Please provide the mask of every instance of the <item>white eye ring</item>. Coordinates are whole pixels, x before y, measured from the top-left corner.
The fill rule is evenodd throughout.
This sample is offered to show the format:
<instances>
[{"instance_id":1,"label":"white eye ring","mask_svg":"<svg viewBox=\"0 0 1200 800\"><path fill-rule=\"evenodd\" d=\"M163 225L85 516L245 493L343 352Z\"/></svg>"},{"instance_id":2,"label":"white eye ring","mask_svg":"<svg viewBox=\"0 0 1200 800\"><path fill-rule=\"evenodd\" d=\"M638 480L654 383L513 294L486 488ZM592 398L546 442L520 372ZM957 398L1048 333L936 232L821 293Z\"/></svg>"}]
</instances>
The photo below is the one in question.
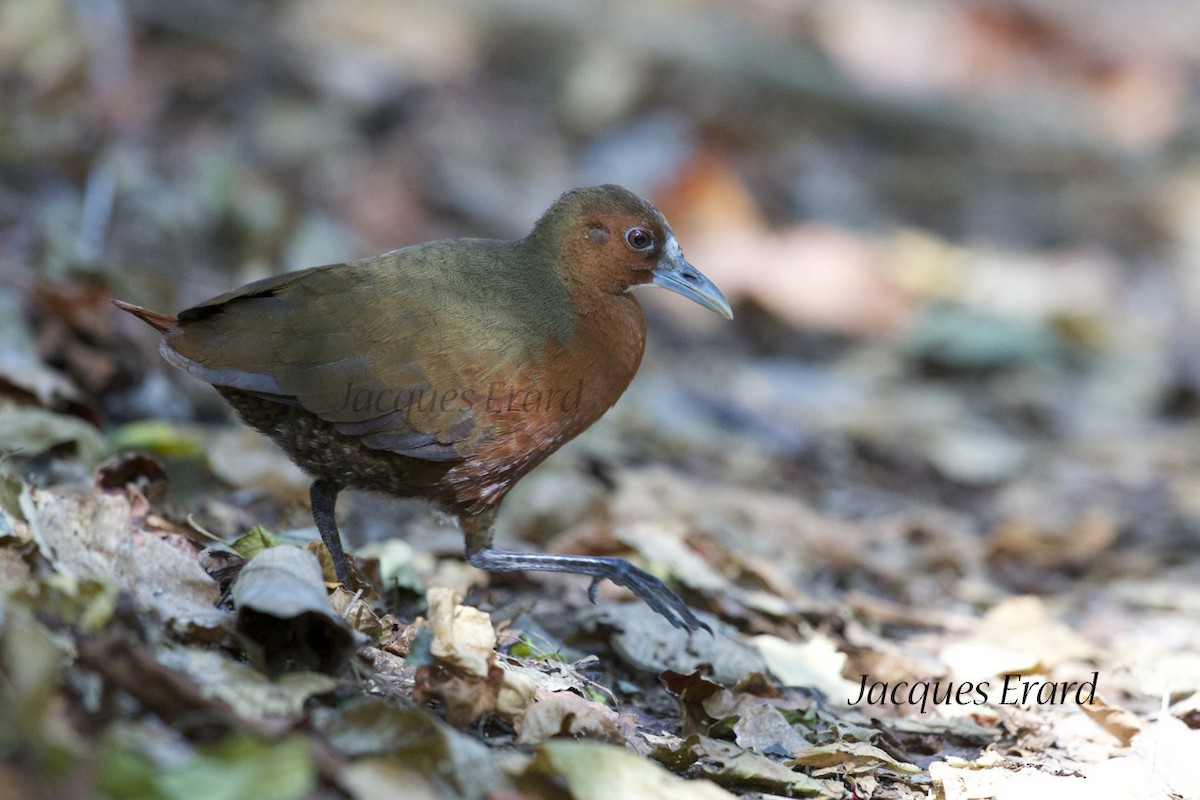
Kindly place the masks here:
<instances>
[{"instance_id":1,"label":"white eye ring","mask_svg":"<svg viewBox=\"0 0 1200 800\"><path fill-rule=\"evenodd\" d=\"M625 236L626 243L633 251L646 251L650 249L654 246L654 238L652 234L644 228L638 227L633 227L626 231Z\"/></svg>"}]
</instances>

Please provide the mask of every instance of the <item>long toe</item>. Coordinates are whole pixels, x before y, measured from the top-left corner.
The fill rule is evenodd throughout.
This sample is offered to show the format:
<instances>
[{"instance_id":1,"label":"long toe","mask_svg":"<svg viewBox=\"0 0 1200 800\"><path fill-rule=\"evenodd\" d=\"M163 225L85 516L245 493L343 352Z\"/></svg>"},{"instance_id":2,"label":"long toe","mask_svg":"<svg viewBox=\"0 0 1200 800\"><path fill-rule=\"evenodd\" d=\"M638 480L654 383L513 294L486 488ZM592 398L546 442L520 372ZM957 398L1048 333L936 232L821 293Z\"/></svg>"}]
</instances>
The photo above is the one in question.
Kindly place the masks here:
<instances>
[{"instance_id":1,"label":"long toe","mask_svg":"<svg viewBox=\"0 0 1200 800\"><path fill-rule=\"evenodd\" d=\"M478 568L494 572L508 572L526 570L573 573L590 576L592 580L587 594L594 604L597 585L602 580L607 579L618 585L628 588L651 608L670 622L673 626L690 631L702 629L712 633L711 629L697 618L685 602L659 579L621 558L607 557L514 552L488 547L469 550L466 555L468 563Z\"/></svg>"},{"instance_id":2,"label":"long toe","mask_svg":"<svg viewBox=\"0 0 1200 800\"><path fill-rule=\"evenodd\" d=\"M661 580L623 560L615 560L613 574L608 577L614 583L628 588L656 612L668 620L673 626L693 632L702 628L712 635L711 628L696 617L684 601Z\"/></svg>"}]
</instances>

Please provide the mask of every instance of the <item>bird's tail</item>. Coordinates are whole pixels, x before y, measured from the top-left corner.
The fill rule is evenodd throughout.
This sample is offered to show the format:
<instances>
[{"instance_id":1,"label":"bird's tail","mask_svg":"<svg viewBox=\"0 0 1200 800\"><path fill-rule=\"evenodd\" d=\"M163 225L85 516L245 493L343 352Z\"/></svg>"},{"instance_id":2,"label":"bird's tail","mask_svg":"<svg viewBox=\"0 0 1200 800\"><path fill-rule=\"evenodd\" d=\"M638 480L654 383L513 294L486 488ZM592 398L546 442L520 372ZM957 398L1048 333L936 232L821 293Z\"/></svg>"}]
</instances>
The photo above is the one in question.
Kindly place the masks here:
<instances>
[{"instance_id":1,"label":"bird's tail","mask_svg":"<svg viewBox=\"0 0 1200 800\"><path fill-rule=\"evenodd\" d=\"M161 332L167 332L177 327L178 321L176 317L163 314L135 305L116 299L112 299L113 304L120 309L135 316Z\"/></svg>"}]
</instances>

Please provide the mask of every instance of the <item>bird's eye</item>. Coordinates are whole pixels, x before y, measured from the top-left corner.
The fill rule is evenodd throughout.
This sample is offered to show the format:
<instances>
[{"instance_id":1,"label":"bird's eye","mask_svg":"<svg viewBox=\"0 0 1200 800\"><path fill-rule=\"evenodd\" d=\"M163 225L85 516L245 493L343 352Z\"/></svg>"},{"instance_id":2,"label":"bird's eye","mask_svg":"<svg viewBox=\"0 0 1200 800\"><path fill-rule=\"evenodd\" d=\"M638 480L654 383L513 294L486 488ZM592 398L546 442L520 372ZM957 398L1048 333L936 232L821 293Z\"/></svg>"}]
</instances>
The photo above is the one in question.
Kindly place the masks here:
<instances>
[{"instance_id":1,"label":"bird's eye","mask_svg":"<svg viewBox=\"0 0 1200 800\"><path fill-rule=\"evenodd\" d=\"M644 229L639 227L635 227L628 230L625 235L625 241L630 248L636 251L643 251L648 249L653 246L654 242L653 235Z\"/></svg>"}]
</instances>

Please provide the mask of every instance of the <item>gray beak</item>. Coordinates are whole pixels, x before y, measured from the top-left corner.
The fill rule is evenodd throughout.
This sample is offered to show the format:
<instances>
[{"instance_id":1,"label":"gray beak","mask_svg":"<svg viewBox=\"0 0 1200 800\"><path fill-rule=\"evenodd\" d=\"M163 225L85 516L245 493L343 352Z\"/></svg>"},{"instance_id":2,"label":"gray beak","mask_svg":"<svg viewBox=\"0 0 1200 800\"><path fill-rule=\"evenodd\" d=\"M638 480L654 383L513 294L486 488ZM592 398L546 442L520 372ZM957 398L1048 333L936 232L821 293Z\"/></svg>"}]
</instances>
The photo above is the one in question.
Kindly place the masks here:
<instances>
[{"instance_id":1,"label":"gray beak","mask_svg":"<svg viewBox=\"0 0 1200 800\"><path fill-rule=\"evenodd\" d=\"M728 302L720 290L698 270L684 259L677 245L667 248L660 257L657 264L651 271L653 284L681 295L719 314L727 319L733 319L732 311Z\"/></svg>"}]
</instances>

